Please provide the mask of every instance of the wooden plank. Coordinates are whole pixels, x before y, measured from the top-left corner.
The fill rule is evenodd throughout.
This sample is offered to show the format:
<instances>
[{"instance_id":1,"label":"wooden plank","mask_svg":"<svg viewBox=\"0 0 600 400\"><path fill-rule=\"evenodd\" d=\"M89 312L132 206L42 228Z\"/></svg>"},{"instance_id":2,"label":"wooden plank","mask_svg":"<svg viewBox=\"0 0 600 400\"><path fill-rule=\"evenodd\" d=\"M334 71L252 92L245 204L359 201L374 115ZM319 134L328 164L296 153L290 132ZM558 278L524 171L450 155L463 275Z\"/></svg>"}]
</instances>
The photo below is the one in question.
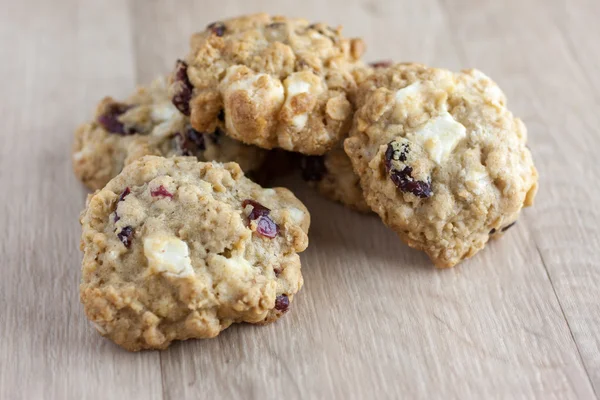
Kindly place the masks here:
<instances>
[{"instance_id":1,"label":"wooden plank","mask_svg":"<svg viewBox=\"0 0 600 400\"><path fill-rule=\"evenodd\" d=\"M161 399L162 393L158 353L128 354L97 335L84 316L78 295L81 255L78 246L80 231L78 215L83 206L86 193L72 174L69 156L73 131L76 125L91 117L95 103L105 94L124 95L132 89L135 82L129 16L124 2L117 0L95 2L31 0L16 2L2 0L0 22L0 74L3 78L0 118L3 123L0 157L1 190L0 239L3 273L0 282L0 307L2 314L0 329L0 393L1 399L134 398Z\"/></svg>"},{"instance_id":2,"label":"wooden plank","mask_svg":"<svg viewBox=\"0 0 600 400\"><path fill-rule=\"evenodd\" d=\"M598 244L600 240L594 203L599 175L594 156L600 147L596 67L600 64L594 40L600 32L598 3L590 0L478 2L474 0L305 1L301 4L268 0L213 3L193 1L86 1L0 0L0 73L4 78L0 112L2 143L0 147L1 210L0 251L5 269L0 285L0 338L0 398L365 398L595 398L590 380L599 391L600 377ZM498 81L511 99L511 108L526 120L542 182L537 204L508 235L459 268L435 272L424 255L406 248L375 217L357 215L317 197L301 182L287 182L310 207L313 217L310 248L302 257L306 284L288 316L272 326L235 326L213 340L181 342L165 352L127 353L99 337L85 320L78 298L80 228L76 220L86 192L73 177L68 154L75 125L90 117L94 104L104 95L126 96L134 86L170 70L176 58L185 54L188 34L219 18L262 10L344 25L346 34L364 37L369 46L368 59L416 60L453 69L476 65Z\"/></svg>"},{"instance_id":3,"label":"wooden plank","mask_svg":"<svg viewBox=\"0 0 600 400\"><path fill-rule=\"evenodd\" d=\"M290 397L295 398L362 398L376 393L383 397L431 398L443 394L449 398L593 398L591 387L532 236L531 218L489 249L461 267L451 271L433 271L424 256L407 249L373 217L358 216L317 198L297 182L295 188L314 214L310 248L303 257L306 285L289 316L269 327L235 327L214 340L179 344L161 354L166 397L171 398L215 397L232 398ZM301 14L307 18L346 26L346 33L365 37L369 45L368 59L417 60L456 69L470 59L472 49L456 45L456 27L436 2L381 2L361 3L304 1ZM251 5L246 2L228 2L218 8L191 1L176 6L190 11L173 18L173 3L159 0L134 13L136 36L153 45L136 45L138 74L149 80L157 71L156 64L170 69L182 46L163 39L163 31L183 42L189 33L219 18L262 9L290 15L297 15L297 5L267 0ZM510 56L491 75L507 80L514 78ZM509 21L508 10L499 17ZM524 107L524 114L531 115L533 111ZM502 52L510 49L499 42ZM523 18L534 18L532 11Z\"/></svg>"},{"instance_id":4,"label":"wooden plank","mask_svg":"<svg viewBox=\"0 0 600 400\"><path fill-rule=\"evenodd\" d=\"M590 69L600 64L600 58L597 51L592 51L593 31L598 31L597 19L600 15L600 3L582 0L577 7L559 0L530 2L510 1L471 11L469 1L453 2L450 11L457 33L456 42L464 44L471 63L484 66L498 76L517 114L524 115L530 129L530 143L541 177L536 207L526 212L527 222L572 334L583 363L597 394L600 390L600 337L597 330L600 325L600 263L597 259L600 238L599 219L595 204L590 199L600 199L600 189L589 182L598 182L599 172L594 154L600 147L600 137L598 129L600 118L596 111L600 98L597 93L600 82ZM512 18L497 18L500 8Z\"/></svg>"}]
</instances>

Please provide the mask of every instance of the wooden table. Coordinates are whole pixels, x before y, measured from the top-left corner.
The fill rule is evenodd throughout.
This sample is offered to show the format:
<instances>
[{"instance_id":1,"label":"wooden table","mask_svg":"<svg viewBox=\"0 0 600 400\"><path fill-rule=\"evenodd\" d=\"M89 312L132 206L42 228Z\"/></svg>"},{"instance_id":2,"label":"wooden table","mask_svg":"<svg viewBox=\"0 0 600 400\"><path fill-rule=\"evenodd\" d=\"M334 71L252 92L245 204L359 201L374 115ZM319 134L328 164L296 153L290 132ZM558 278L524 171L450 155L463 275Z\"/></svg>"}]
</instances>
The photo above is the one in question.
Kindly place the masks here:
<instances>
[{"instance_id":1,"label":"wooden table","mask_svg":"<svg viewBox=\"0 0 600 400\"><path fill-rule=\"evenodd\" d=\"M600 148L600 2L596 0L387 0L383 1L323 0L284 1L56 0L0 0L0 116L2 141L0 147L0 258L0 399L219 399L284 399L401 398L486 399L490 398L593 399L600 393L600 210L600 170L597 159ZM78 297L80 262L78 216L87 193L73 176L69 155L74 127L90 118L95 104L103 95L126 96L135 86L171 69L177 57L186 54L188 34L222 17L263 10L344 25L346 34L364 37L368 45L367 59L413 60L454 69L477 67L496 79L508 95L510 108L529 126L529 141L541 178L536 206L525 211L515 229L472 259L451 270L434 270L424 255L406 247L374 217L361 216L320 198L301 183L291 184L313 213L310 248L302 255L305 285L286 318L267 327L233 326L216 339L180 342L163 352L127 353L98 335L85 318Z\"/></svg>"}]
</instances>

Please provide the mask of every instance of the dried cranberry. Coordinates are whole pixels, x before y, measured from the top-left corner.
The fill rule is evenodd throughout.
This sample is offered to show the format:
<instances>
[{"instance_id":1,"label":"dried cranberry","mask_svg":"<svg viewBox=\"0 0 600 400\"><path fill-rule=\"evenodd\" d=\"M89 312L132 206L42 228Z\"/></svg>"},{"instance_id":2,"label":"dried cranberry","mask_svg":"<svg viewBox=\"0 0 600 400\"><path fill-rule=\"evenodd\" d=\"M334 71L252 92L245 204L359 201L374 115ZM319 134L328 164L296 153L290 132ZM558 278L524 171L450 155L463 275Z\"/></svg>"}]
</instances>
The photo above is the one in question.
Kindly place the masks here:
<instances>
[{"instance_id":1,"label":"dried cranberry","mask_svg":"<svg viewBox=\"0 0 600 400\"><path fill-rule=\"evenodd\" d=\"M268 216L271 210L270 209L255 201L250 199L247 199L242 202L242 207L244 208L250 204L253 208L251 212L248 217L251 220L255 220L263 216Z\"/></svg>"},{"instance_id":2,"label":"dried cranberry","mask_svg":"<svg viewBox=\"0 0 600 400\"><path fill-rule=\"evenodd\" d=\"M151 195L154 197L159 197L157 196L163 197L167 197L172 198L173 196L173 194L168 191L163 185L160 185L159 187L153 190L151 190Z\"/></svg>"},{"instance_id":3,"label":"dried cranberry","mask_svg":"<svg viewBox=\"0 0 600 400\"><path fill-rule=\"evenodd\" d=\"M376 68L385 68L389 67L394 63L390 60L383 60L381 61L373 62L369 64L371 67Z\"/></svg>"},{"instance_id":4,"label":"dried cranberry","mask_svg":"<svg viewBox=\"0 0 600 400\"><path fill-rule=\"evenodd\" d=\"M222 22L216 22L209 24L207 28L209 30L214 34L219 37L223 36L226 30L226 25Z\"/></svg>"},{"instance_id":5,"label":"dried cranberry","mask_svg":"<svg viewBox=\"0 0 600 400\"><path fill-rule=\"evenodd\" d=\"M279 229L278 225L268 216L271 210L270 209L255 201L250 199L247 199L242 202L242 207L244 208L250 204L253 208L248 217L250 221L251 220L258 220L256 232L261 235L269 238L273 238L277 236Z\"/></svg>"},{"instance_id":6,"label":"dried cranberry","mask_svg":"<svg viewBox=\"0 0 600 400\"><path fill-rule=\"evenodd\" d=\"M431 183L427 182L415 180L412 176L413 168L407 165L396 165L399 163L403 163L407 161L407 155L410 150L409 144L400 142L393 141L388 144L385 154L385 168L394 184L402 191L412 193L416 196L423 198L427 198L432 196Z\"/></svg>"},{"instance_id":7,"label":"dried cranberry","mask_svg":"<svg viewBox=\"0 0 600 400\"><path fill-rule=\"evenodd\" d=\"M407 154L410 149L408 143L402 143L398 146L394 146L394 140L388 144L385 155L385 163L387 171L390 172L392 165L392 161L396 161L405 162L407 159Z\"/></svg>"},{"instance_id":8,"label":"dried cranberry","mask_svg":"<svg viewBox=\"0 0 600 400\"><path fill-rule=\"evenodd\" d=\"M276 237L279 231L279 227L277 225L270 217L265 215L260 217L258 219L256 232L263 236L271 239Z\"/></svg>"},{"instance_id":9,"label":"dried cranberry","mask_svg":"<svg viewBox=\"0 0 600 400\"><path fill-rule=\"evenodd\" d=\"M131 242L133 234L133 228L130 226L125 226L117 235L117 236L127 249L131 246Z\"/></svg>"},{"instance_id":10,"label":"dried cranberry","mask_svg":"<svg viewBox=\"0 0 600 400\"><path fill-rule=\"evenodd\" d=\"M203 151L206 149L205 142L205 135L202 133L197 131L190 127L189 126L185 134L176 133L173 138L175 148L178 154L185 156L192 156L196 155L198 151Z\"/></svg>"},{"instance_id":11,"label":"dried cranberry","mask_svg":"<svg viewBox=\"0 0 600 400\"><path fill-rule=\"evenodd\" d=\"M118 199L118 203L119 202L123 201L126 196L130 194L130 188L128 187L126 187L119 197ZM115 223L120 220L120 217L116 211L115 209L115 214L114 221Z\"/></svg>"},{"instance_id":12,"label":"dried cranberry","mask_svg":"<svg viewBox=\"0 0 600 400\"><path fill-rule=\"evenodd\" d=\"M277 267L273 269L274 272L276 277L277 277L281 274L282 270L280 267Z\"/></svg>"},{"instance_id":13,"label":"dried cranberry","mask_svg":"<svg viewBox=\"0 0 600 400\"><path fill-rule=\"evenodd\" d=\"M515 225L516 223L516 221L513 222L506 226L501 229L502 232L504 232Z\"/></svg>"},{"instance_id":14,"label":"dried cranberry","mask_svg":"<svg viewBox=\"0 0 600 400\"><path fill-rule=\"evenodd\" d=\"M192 96L193 87L187 74L188 64L182 60L178 60L176 64L175 73L174 72L175 83L177 83L177 93L173 96L172 101L176 108L184 115L189 116L190 114L190 107L189 103Z\"/></svg>"},{"instance_id":15,"label":"dried cranberry","mask_svg":"<svg viewBox=\"0 0 600 400\"><path fill-rule=\"evenodd\" d=\"M306 181L320 181L327 172L323 156L303 156L300 161L300 165L302 173L302 178Z\"/></svg>"},{"instance_id":16,"label":"dried cranberry","mask_svg":"<svg viewBox=\"0 0 600 400\"><path fill-rule=\"evenodd\" d=\"M403 170L399 171L394 169L391 170L390 175L391 179L394 183L401 191L405 192L409 192L420 198L427 198L432 196L432 192L430 183L416 180L413 179L411 175L412 173L412 169L410 166L406 166Z\"/></svg>"},{"instance_id":17,"label":"dried cranberry","mask_svg":"<svg viewBox=\"0 0 600 400\"><path fill-rule=\"evenodd\" d=\"M98 123L105 129L111 133L122 135L128 135L136 133L135 128L126 128L124 124L118 120L118 117L124 113L132 107L125 104L117 103L113 103L108 105L104 113L97 118Z\"/></svg>"},{"instance_id":18,"label":"dried cranberry","mask_svg":"<svg viewBox=\"0 0 600 400\"><path fill-rule=\"evenodd\" d=\"M131 192L129 187L126 187L119 197L118 202L119 202L123 201L126 196L130 194L130 192Z\"/></svg>"},{"instance_id":19,"label":"dried cranberry","mask_svg":"<svg viewBox=\"0 0 600 400\"><path fill-rule=\"evenodd\" d=\"M279 311L284 312L288 310L289 306L289 299L287 295L283 294L277 296L275 302L275 309Z\"/></svg>"}]
</instances>

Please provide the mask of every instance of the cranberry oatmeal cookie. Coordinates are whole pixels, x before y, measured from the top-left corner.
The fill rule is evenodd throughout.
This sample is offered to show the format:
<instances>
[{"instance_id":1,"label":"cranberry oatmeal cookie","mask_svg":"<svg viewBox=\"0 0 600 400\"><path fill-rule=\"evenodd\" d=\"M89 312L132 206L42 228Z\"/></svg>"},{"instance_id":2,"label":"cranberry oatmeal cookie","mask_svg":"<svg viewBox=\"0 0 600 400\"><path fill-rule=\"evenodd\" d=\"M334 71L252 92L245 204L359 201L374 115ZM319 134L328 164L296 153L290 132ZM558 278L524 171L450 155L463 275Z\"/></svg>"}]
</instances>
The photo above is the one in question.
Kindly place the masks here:
<instances>
[{"instance_id":1,"label":"cranberry oatmeal cookie","mask_svg":"<svg viewBox=\"0 0 600 400\"><path fill-rule=\"evenodd\" d=\"M100 189L122 170L124 166L146 155L172 156L177 155L195 156L202 161L237 161L245 172L256 171L262 164L266 151L253 146L245 145L224 135L222 124L215 126L211 134L202 133L191 128L188 118L183 115L174 107L168 94L167 81L160 77L147 87L141 87L123 103L107 97L98 105L94 121L82 125L76 130L72 156L73 166L76 176L92 190Z\"/></svg>"},{"instance_id":2,"label":"cranberry oatmeal cookie","mask_svg":"<svg viewBox=\"0 0 600 400\"><path fill-rule=\"evenodd\" d=\"M351 161L341 147L337 147L323 156L303 156L300 161L300 165L302 178L312 186L316 188L319 193L330 200L338 202L356 211L367 213L372 211L365 201L359 179L352 167Z\"/></svg>"},{"instance_id":3,"label":"cranberry oatmeal cookie","mask_svg":"<svg viewBox=\"0 0 600 400\"><path fill-rule=\"evenodd\" d=\"M307 247L310 216L303 204L286 188L264 189L246 178L237 163L198 162L194 157L166 157L146 156L129 165L103 189L89 196L87 207L80 217L83 229L81 246L84 253L80 296L87 315L100 333L128 350L164 349L174 340L215 337L234 322L265 323L274 321L287 311L294 296L302 286L299 253Z\"/></svg>"},{"instance_id":4,"label":"cranberry oatmeal cookie","mask_svg":"<svg viewBox=\"0 0 600 400\"><path fill-rule=\"evenodd\" d=\"M363 40L343 38L340 28L333 28L321 23L312 24L305 20L258 14L213 23L203 32L195 34L191 40L191 51L185 60L178 61L173 77L171 91L174 103L183 114L190 115L192 127L200 131L213 131L221 120L225 121L227 132L232 138L267 149L276 147L306 154L324 154L346 136L351 123L353 108L350 98L356 86L354 70L362 66L360 59L364 49Z\"/></svg>"},{"instance_id":5,"label":"cranberry oatmeal cookie","mask_svg":"<svg viewBox=\"0 0 600 400\"><path fill-rule=\"evenodd\" d=\"M360 86L357 96L358 111L349 137L345 142L345 148L361 181L367 203L409 246L425 251L437 267L450 267L481 250L490 238L504 231L515 222L522 207L531 206L536 193L538 176L530 152L526 146L527 132L524 124L507 109L505 95L494 82L476 69L456 73L415 64L398 64L389 68L380 68Z\"/></svg>"}]
</instances>

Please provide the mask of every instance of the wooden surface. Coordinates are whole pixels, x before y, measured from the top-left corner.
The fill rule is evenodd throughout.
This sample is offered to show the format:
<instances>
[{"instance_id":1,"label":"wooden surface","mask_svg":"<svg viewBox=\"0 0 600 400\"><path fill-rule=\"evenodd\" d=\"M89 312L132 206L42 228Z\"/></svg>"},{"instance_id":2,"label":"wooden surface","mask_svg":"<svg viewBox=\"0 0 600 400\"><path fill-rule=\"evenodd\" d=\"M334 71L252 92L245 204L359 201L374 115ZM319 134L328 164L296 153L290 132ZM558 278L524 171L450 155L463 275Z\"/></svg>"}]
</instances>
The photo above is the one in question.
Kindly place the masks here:
<instances>
[{"instance_id":1,"label":"wooden surface","mask_svg":"<svg viewBox=\"0 0 600 400\"><path fill-rule=\"evenodd\" d=\"M267 1L77 0L0 0L0 124L0 225L0 399L276 399L400 398L487 399L491 398L592 399L600 395L600 185L600 112L600 2L596 0L396 0L374 1L340 0ZM103 95L126 96L135 86L171 69L177 57L185 54L189 34L222 17L263 10L345 25L345 34L364 37L368 44L367 59L413 60L454 69L477 67L493 77L507 93L511 109L525 120L530 130L529 143L542 178L535 208L526 210L517 227L471 260L452 270L435 271L424 255L408 249L374 217L361 216L319 198L300 183L291 184L312 212L311 244L302 257L306 284L286 318L267 327L233 326L216 339L178 343L165 352L127 353L96 334L85 318L78 297L80 262L78 216L87 193L72 175L69 155L73 128L90 117L95 104Z\"/></svg>"}]
</instances>

